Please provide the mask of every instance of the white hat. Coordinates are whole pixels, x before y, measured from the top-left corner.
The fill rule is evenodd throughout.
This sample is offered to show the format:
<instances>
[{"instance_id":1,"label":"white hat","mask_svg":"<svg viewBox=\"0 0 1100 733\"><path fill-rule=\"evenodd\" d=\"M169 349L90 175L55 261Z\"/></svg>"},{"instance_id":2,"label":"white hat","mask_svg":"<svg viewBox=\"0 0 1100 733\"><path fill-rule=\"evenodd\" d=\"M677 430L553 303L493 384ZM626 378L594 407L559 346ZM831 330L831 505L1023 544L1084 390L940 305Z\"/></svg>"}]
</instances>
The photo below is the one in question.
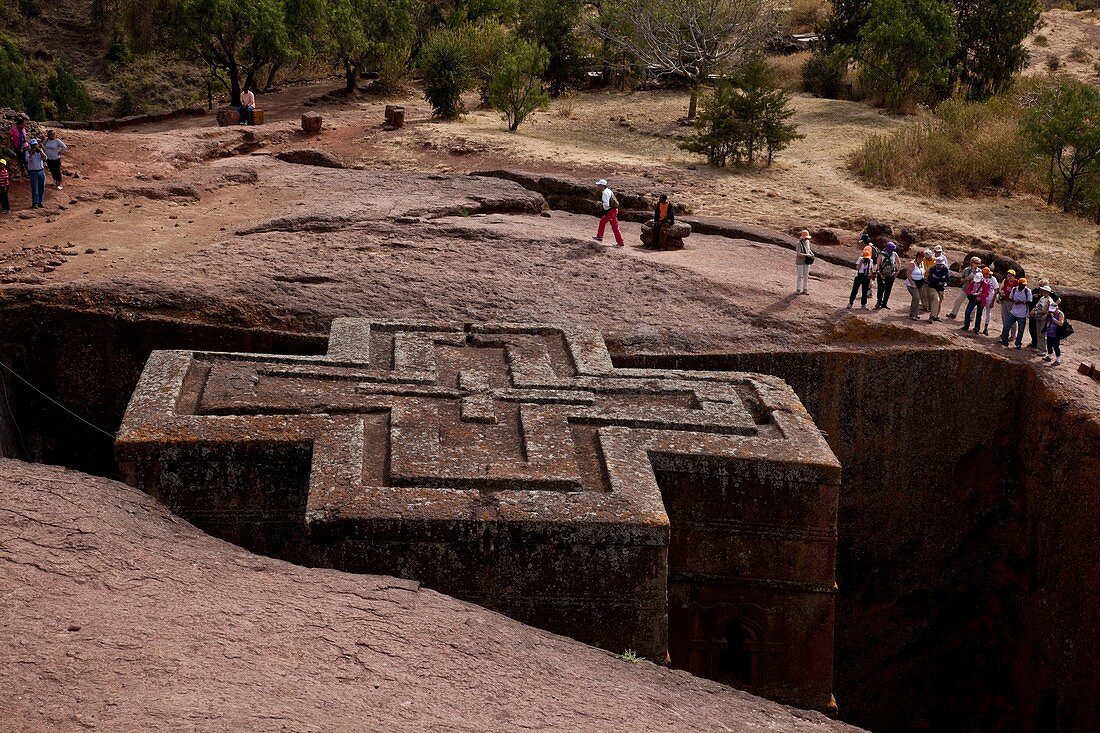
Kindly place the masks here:
<instances>
[{"instance_id":1,"label":"white hat","mask_svg":"<svg viewBox=\"0 0 1100 733\"><path fill-rule=\"evenodd\" d=\"M1037 288L1037 290L1042 291L1044 291L1048 293L1052 292L1051 286L1047 285L1041 285L1041 286Z\"/></svg>"},{"instance_id":2,"label":"white hat","mask_svg":"<svg viewBox=\"0 0 1100 733\"><path fill-rule=\"evenodd\" d=\"M1048 309L1049 312L1052 312L1058 309L1058 305L1056 301L1052 300L1049 304Z\"/></svg>"},{"instance_id":3,"label":"white hat","mask_svg":"<svg viewBox=\"0 0 1100 733\"><path fill-rule=\"evenodd\" d=\"M607 186L608 184L606 179L600 179L597 183L596 185L601 186Z\"/></svg>"},{"instance_id":4,"label":"white hat","mask_svg":"<svg viewBox=\"0 0 1100 733\"><path fill-rule=\"evenodd\" d=\"M935 257L935 262L938 266L939 264L946 265L948 262L947 257L941 254Z\"/></svg>"}]
</instances>

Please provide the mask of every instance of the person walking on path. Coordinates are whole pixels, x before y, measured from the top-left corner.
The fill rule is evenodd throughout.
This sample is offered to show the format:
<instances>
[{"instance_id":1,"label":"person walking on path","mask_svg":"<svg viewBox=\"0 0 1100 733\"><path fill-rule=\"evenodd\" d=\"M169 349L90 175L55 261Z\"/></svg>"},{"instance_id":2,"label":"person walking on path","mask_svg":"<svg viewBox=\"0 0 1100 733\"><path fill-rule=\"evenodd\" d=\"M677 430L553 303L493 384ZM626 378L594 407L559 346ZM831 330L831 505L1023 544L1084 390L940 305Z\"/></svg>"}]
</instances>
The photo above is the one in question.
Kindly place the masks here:
<instances>
[{"instance_id":1,"label":"person walking on path","mask_svg":"<svg viewBox=\"0 0 1100 733\"><path fill-rule=\"evenodd\" d=\"M1000 339L1000 343L1007 348L1015 331L1015 348L1020 351L1033 293L1027 286L1027 278L1021 278L1016 281L1014 277L1014 283L1002 301L1002 306L1007 304L1006 315L1004 319ZM1014 275L1013 270L1009 273Z\"/></svg>"},{"instance_id":2,"label":"person walking on path","mask_svg":"<svg viewBox=\"0 0 1100 733\"><path fill-rule=\"evenodd\" d=\"M960 281L962 286L951 310L946 317L951 319L955 319L960 309L964 303L968 302L968 296L966 288L975 273L980 272L981 266L981 259L975 256L971 258L970 263L960 274Z\"/></svg>"},{"instance_id":3,"label":"person walking on path","mask_svg":"<svg viewBox=\"0 0 1100 733\"><path fill-rule=\"evenodd\" d=\"M25 175L27 170L26 163L26 151L29 146L29 142L26 129L26 120L21 117L19 117L9 131L9 136L12 148L15 153L17 162Z\"/></svg>"},{"instance_id":4,"label":"person walking on path","mask_svg":"<svg viewBox=\"0 0 1100 733\"><path fill-rule=\"evenodd\" d=\"M26 154L27 169L30 181L32 208L43 208L43 202L46 176L45 172L46 164L45 154L37 139L31 139Z\"/></svg>"},{"instance_id":5,"label":"person walking on path","mask_svg":"<svg viewBox=\"0 0 1100 733\"><path fill-rule=\"evenodd\" d=\"M984 267L981 272L974 273L966 287L968 303L965 313L962 330L969 331L972 314L974 317L974 333L979 334L984 305L989 293L989 284L985 278L991 272L988 267Z\"/></svg>"},{"instance_id":6,"label":"person walking on path","mask_svg":"<svg viewBox=\"0 0 1100 733\"><path fill-rule=\"evenodd\" d=\"M654 217L655 225L654 232L656 236L656 242L658 249L664 249L669 228L675 224L675 217L674 208L668 200L667 194L661 194L654 211Z\"/></svg>"},{"instance_id":7,"label":"person walking on path","mask_svg":"<svg viewBox=\"0 0 1100 733\"><path fill-rule=\"evenodd\" d=\"M46 162L55 186L57 190L62 190L61 156L67 150L67 146L61 139L57 138L54 130L48 130L45 143L43 145L46 157Z\"/></svg>"},{"instance_id":8,"label":"person walking on path","mask_svg":"<svg viewBox=\"0 0 1100 733\"><path fill-rule=\"evenodd\" d=\"M0 159L0 213L6 214L10 213L9 190L11 180L7 159Z\"/></svg>"},{"instance_id":9,"label":"person walking on path","mask_svg":"<svg viewBox=\"0 0 1100 733\"><path fill-rule=\"evenodd\" d=\"M810 246L811 237L807 230L802 230L799 234L798 244L796 246L796 255L795 259L796 269L796 294L808 294L808 278L810 267L813 262L815 257Z\"/></svg>"},{"instance_id":10,"label":"person walking on path","mask_svg":"<svg viewBox=\"0 0 1100 733\"><path fill-rule=\"evenodd\" d=\"M1035 292L1038 297L1030 309L1027 319L1033 329L1033 339L1029 347L1036 349L1037 355L1043 356L1047 355L1046 332L1045 327L1040 327L1040 324L1045 322L1046 315L1049 311L1049 307L1052 301L1052 290L1045 280L1040 280L1040 285Z\"/></svg>"},{"instance_id":11,"label":"person walking on path","mask_svg":"<svg viewBox=\"0 0 1100 733\"><path fill-rule=\"evenodd\" d=\"M241 105L238 108L240 119L239 125L252 125L254 121L254 112L256 105L255 95L247 85L241 92L239 100Z\"/></svg>"},{"instance_id":12,"label":"person walking on path","mask_svg":"<svg viewBox=\"0 0 1100 733\"><path fill-rule=\"evenodd\" d=\"M983 279L987 287L987 294L983 306L983 314L984 322L982 332L983 335L988 335L988 328L991 320L991 316L998 291L1000 286L998 281L989 268L983 268Z\"/></svg>"},{"instance_id":13,"label":"person walking on path","mask_svg":"<svg viewBox=\"0 0 1100 733\"><path fill-rule=\"evenodd\" d=\"M924 289L926 274L922 253L918 253L908 266L906 274L906 287L912 299L909 314L911 320L919 320L922 290Z\"/></svg>"},{"instance_id":14,"label":"person walking on path","mask_svg":"<svg viewBox=\"0 0 1100 733\"><path fill-rule=\"evenodd\" d=\"M1047 354L1043 357L1043 361L1050 361L1050 354L1056 355L1051 365L1057 366L1061 363L1061 352L1060 345L1061 339L1060 330L1065 322L1065 314L1059 309L1060 300L1052 297L1049 304L1044 328L1046 334Z\"/></svg>"},{"instance_id":15,"label":"person walking on path","mask_svg":"<svg viewBox=\"0 0 1100 733\"><path fill-rule=\"evenodd\" d=\"M999 301L1002 319L1002 326L1011 322L1011 312L1012 303L1010 297L1011 290L1015 287L1018 281L1015 269L1009 269L998 290L997 299ZM1012 320L1012 327L1015 328L1016 323ZM1012 339L1011 332L1008 340Z\"/></svg>"},{"instance_id":16,"label":"person walking on path","mask_svg":"<svg viewBox=\"0 0 1100 733\"><path fill-rule=\"evenodd\" d=\"M940 315L944 293L950 277L950 272L946 255L940 254L935 257L933 266L927 274L927 285L929 305L929 322L941 322Z\"/></svg>"},{"instance_id":17,"label":"person walking on path","mask_svg":"<svg viewBox=\"0 0 1100 733\"><path fill-rule=\"evenodd\" d=\"M623 247L624 241L618 226L618 213L619 203L617 198L605 179L600 179L597 184L601 191L600 208L604 213L599 222L597 234L594 239L602 243L606 227L609 223L616 240L616 246Z\"/></svg>"},{"instance_id":18,"label":"person walking on path","mask_svg":"<svg viewBox=\"0 0 1100 733\"><path fill-rule=\"evenodd\" d=\"M873 247L869 245L864 247L861 256L855 261L855 276L848 303L847 308L852 309L857 292L861 289L861 309L866 309L870 291L870 280L874 265Z\"/></svg>"},{"instance_id":19,"label":"person walking on path","mask_svg":"<svg viewBox=\"0 0 1100 733\"><path fill-rule=\"evenodd\" d=\"M889 309L888 302L900 263L896 252L897 246L895 242L889 241L876 261L876 278L877 282L876 299L875 309Z\"/></svg>"}]
</instances>

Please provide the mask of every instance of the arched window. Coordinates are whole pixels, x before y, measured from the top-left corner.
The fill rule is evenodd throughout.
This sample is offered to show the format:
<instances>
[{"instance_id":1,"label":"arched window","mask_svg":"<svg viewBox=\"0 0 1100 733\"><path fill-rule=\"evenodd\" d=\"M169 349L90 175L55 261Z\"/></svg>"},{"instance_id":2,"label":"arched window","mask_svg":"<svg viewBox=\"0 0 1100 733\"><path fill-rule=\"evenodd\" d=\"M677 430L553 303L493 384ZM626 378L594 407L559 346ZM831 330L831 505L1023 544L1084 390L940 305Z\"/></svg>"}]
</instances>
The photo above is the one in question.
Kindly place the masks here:
<instances>
[{"instance_id":1,"label":"arched window","mask_svg":"<svg viewBox=\"0 0 1100 733\"><path fill-rule=\"evenodd\" d=\"M746 684L753 684L754 653L752 649L756 636L751 629L741 623L735 623L728 626L725 633L726 644L719 657L719 672L725 678Z\"/></svg>"}]
</instances>

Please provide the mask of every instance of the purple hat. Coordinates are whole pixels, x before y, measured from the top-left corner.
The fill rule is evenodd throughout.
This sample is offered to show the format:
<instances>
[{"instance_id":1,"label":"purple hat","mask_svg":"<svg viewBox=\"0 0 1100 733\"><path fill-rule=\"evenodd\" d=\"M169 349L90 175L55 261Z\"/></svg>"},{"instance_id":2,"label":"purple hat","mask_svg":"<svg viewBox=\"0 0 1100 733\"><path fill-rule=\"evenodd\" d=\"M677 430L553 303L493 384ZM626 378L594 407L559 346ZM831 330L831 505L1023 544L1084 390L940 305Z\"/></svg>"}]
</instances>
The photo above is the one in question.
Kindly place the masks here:
<instances>
[{"instance_id":1,"label":"purple hat","mask_svg":"<svg viewBox=\"0 0 1100 733\"><path fill-rule=\"evenodd\" d=\"M885 247L885 252L891 253L895 251L897 247L896 243L892 241L888 241Z\"/></svg>"}]
</instances>

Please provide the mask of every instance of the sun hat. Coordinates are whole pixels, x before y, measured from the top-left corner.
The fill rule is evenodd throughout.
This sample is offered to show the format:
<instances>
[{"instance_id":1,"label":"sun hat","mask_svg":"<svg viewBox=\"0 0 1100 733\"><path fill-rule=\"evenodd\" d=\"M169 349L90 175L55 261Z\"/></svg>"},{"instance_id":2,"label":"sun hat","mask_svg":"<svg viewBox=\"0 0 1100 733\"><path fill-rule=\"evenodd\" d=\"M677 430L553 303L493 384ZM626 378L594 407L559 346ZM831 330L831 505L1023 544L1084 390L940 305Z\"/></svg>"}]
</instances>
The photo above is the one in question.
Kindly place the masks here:
<instances>
[{"instance_id":1,"label":"sun hat","mask_svg":"<svg viewBox=\"0 0 1100 733\"><path fill-rule=\"evenodd\" d=\"M1042 285L1037 288L1037 290L1042 291L1049 293L1053 292L1052 291L1051 287L1047 285Z\"/></svg>"},{"instance_id":2,"label":"sun hat","mask_svg":"<svg viewBox=\"0 0 1100 733\"><path fill-rule=\"evenodd\" d=\"M6 160L7 159L0 159L0 166L5 166L8 164Z\"/></svg>"},{"instance_id":3,"label":"sun hat","mask_svg":"<svg viewBox=\"0 0 1100 733\"><path fill-rule=\"evenodd\" d=\"M37 145L40 141L36 138L31 138L28 144L32 146Z\"/></svg>"},{"instance_id":4,"label":"sun hat","mask_svg":"<svg viewBox=\"0 0 1100 733\"><path fill-rule=\"evenodd\" d=\"M988 267L983 267L981 273L985 276L989 276L991 273L991 269Z\"/></svg>"},{"instance_id":5,"label":"sun hat","mask_svg":"<svg viewBox=\"0 0 1100 733\"><path fill-rule=\"evenodd\" d=\"M1015 270L1013 269L1009 269L1007 272L1007 274L1011 275L1015 275L1017 274Z\"/></svg>"},{"instance_id":6,"label":"sun hat","mask_svg":"<svg viewBox=\"0 0 1100 733\"><path fill-rule=\"evenodd\" d=\"M941 265L946 265L948 261L945 255L940 254L935 257L935 263L938 265L943 264Z\"/></svg>"},{"instance_id":7,"label":"sun hat","mask_svg":"<svg viewBox=\"0 0 1100 733\"><path fill-rule=\"evenodd\" d=\"M607 186L608 184L606 179L600 179L597 183L596 185L601 186Z\"/></svg>"},{"instance_id":8,"label":"sun hat","mask_svg":"<svg viewBox=\"0 0 1100 733\"><path fill-rule=\"evenodd\" d=\"M810 235L808 231L806 230L801 230L798 236L800 240L805 239L809 239Z\"/></svg>"},{"instance_id":9,"label":"sun hat","mask_svg":"<svg viewBox=\"0 0 1100 733\"><path fill-rule=\"evenodd\" d=\"M983 277L981 273L979 272L975 272L972 276L972 281L977 282L978 282L982 281Z\"/></svg>"},{"instance_id":10,"label":"sun hat","mask_svg":"<svg viewBox=\"0 0 1100 733\"><path fill-rule=\"evenodd\" d=\"M934 253L941 253L944 251L942 245L936 245L933 249Z\"/></svg>"},{"instance_id":11,"label":"sun hat","mask_svg":"<svg viewBox=\"0 0 1100 733\"><path fill-rule=\"evenodd\" d=\"M896 243L892 241L888 241L885 247L885 252L891 253L895 251L897 247Z\"/></svg>"},{"instance_id":12,"label":"sun hat","mask_svg":"<svg viewBox=\"0 0 1100 733\"><path fill-rule=\"evenodd\" d=\"M863 249L862 253L864 258L868 258L872 256L873 252L872 247L868 246Z\"/></svg>"},{"instance_id":13,"label":"sun hat","mask_svg":"<svg viewBox=\"0 0 1100 733\"><path fill-rule=\"evenodd\" d=\"M924 255L926 258L930 258L933 254L931 249L926 248L924 251Z\"/></svg>"},{"instance_id":14,"label":"sun hat","mask_svg":"<svg viewBox=\"0 0 1100 733\"><path fill-rule=\"evenodd\" d=\"M1058 303L1057 301L1052 299L1048 307L1048 312L1052 312L1058 309Z\"/></svg>"},{"instance_id":15,"label":"sun hat","mask_svg":"<svg viewBox=\"0 0 1100 733\"><path fill-rule=\"evenodd\" d=\"M1018 284L1026 286L1028 282L1027 278L1026 277L1022 277L1018 279ZM1011 270L1010 273L1012 272Z\"/></svg>"}]
</instances>

